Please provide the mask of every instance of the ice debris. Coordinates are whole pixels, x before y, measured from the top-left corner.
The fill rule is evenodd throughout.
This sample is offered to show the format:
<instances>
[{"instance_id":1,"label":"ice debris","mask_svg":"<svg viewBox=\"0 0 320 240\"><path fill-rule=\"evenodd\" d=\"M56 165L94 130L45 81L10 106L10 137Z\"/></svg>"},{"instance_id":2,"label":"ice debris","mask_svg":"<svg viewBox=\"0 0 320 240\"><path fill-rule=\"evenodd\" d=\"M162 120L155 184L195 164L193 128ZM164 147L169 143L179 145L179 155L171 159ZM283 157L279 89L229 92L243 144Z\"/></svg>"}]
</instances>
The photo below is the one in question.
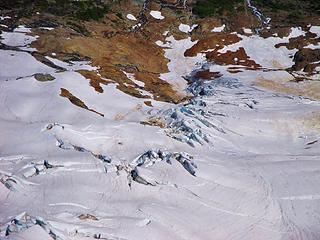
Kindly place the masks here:
<instances>
[{"instance_id":1,"label":"ice debris","mask_svg":"<svg viewBox=\"0 0 320 240\"><path fill-rule=\"evenodd\" d=\"M45 170L56 168L63 167L63 165L54 165L50 164L47 160L44 160L43 163L36 163L32 162L26 167L30 168L22 175L27 178L42 174L43 174L47 171Z\"/></svg>"},{"instance_id":2,"label":"ice debris","mask_svg":"<svg viewBox=\"0 0 320 240\"><path fill-rule=\"evenodd\" d=\"M3 227L1 227L1 232L0 236L2 236L4 232L4 236L8 236L13 233L17 233L25 230L35 225L39 225L42 228L55 240L61 240L61 239L50 225L50 224L46 222L43 218L31 216L24 212L16 217Z\"/></svg>"},{"instance_id":3,"label":"ice debris","mask_svg":"<svg viewBox=\"0 0 320 240\"><path fill-rule=\"evenodd\" d=\"M253 110L258 102L253 99L244 99L243 101L234 103L235 102L226 101L220 97L223 91L231 89L238 89L243 86L237 79L220 77L213 81L211 80L207 81L202 79L194 79L194 73L189 76L190 85L187 90L190 93L195 97L183 104L177 105L171 108L154 113L151 117L151 119L161 119L165 127L165 133L174 139L188 144L193 147L197 144L203 145L205 144L212 143L211 139L216 133L221 134L226 134L228 130L222 127L220 117L226 117L226 114L215 110L213 104L222 104L240 106L242 105ZM217 98L212 98L212 96L217 96ZM212 106L208 106L210 103Z\"/></svg>"},{"instance_id":4,"label":"ice debris","mask_svg":"<svg viewBox=\"0 0 320 240\"><path fill-rule=\"evenodd\" d=\"M0 173L0 182L8 189L12 191L16 189L15 188L17 184L17 182L13 177L6 174L4 174Z\"/></svg>"},{"instance_id":5,"label":"ice debris","mask_svg":"<svg viewBox=\"0 0 320 240\"><path fill-rule=\"evenodd\" d=\"M57 147L58 147L65 150L75 150L81 152L87 152L91 154L96 158L97 158L102 161L107 163L111 163L111 157L110 157L106 155L100 154L96 154L89 150L85 149L85 148L74 145L66 141L63 141L63 140L56 137L56 143Z\"/></svg>"},{"instance_id":6,"label":"ice debris","mask_svg":"<svg viewBox=\"0 0 320 240\"><path fill-rule=\"evenodd\" d=\"M170 164L175 160L179 162L191 175L195 176L197 167L195 163L192 161L193 157L186 153L182 152L170 152L159 150L149 150L132 161L131 165L135 168L133 175L134 175L138 174L137 167L142 167L147 168L151 166L157 162L161 162L162 161L167 163Z\"/></svg>"}]
</instances>

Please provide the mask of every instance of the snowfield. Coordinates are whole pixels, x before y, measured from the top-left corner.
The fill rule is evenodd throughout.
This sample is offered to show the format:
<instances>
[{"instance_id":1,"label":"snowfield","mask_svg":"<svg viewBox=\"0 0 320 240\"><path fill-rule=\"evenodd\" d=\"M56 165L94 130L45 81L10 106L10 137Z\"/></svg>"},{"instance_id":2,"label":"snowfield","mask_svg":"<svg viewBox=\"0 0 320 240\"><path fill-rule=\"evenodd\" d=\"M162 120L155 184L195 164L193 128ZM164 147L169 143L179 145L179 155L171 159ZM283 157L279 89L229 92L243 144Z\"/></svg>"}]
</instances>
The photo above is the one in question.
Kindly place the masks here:
<instances>
[{"instance_id":1,"label":"snowfield","mask_svg":"<svg viewBox=\"0 0 320 240\"><path fill-rule=\"evenodd\" d=\"M144 100L127 95L117 89L115 84L102 85L103 94L96 92L85 78L76 71L82 69L97 71L98 67L90 66L90 62L74 62L66 63L52 57L46 57L50 61L66 70L60 71L40 63L29 52L14 50L0 50L0 57L0 227L0 239L50 240L118 239L125 240L156 239L160 240L209 239L303 240L320 238L320 110L320 103L305 98L272 92L256 87L252 80L254 73L249 71L208 81L193 78L189 87L183 78L204 63L204 57L200 54L192 59L184 57L183 52L195 44L191 39L176 40L170 35L165 43L156 42L165 49L165 55L170 61L168 67L170 72L160 77L165 80L175 79L171 84L192 97L189 101L177 105L150 100L154 107L145 106ZM105 116L74 105L66 98L58 96L64 88L83 101L87 107ZM29 42L20 35L29 38L25 32L10 33L14 47L28 46ZM55 78L51 81L39 81L34 77L36 73L50 74ZM157 119L162 122L162 127L140 124L151 119ZM287 64L290 53L286 52L281 56ZM244 37L242 43L250 50L250 45ZM285 72L271 73L276 78ZM4 33L5 41L9 41L8 33ZM254 35L253 42L259 42ZM216 71L218 66L210 65ZM261 63L270 64L261 59ZM236 49L237 45L229 47Z\"/></svg>"}]
</instances>

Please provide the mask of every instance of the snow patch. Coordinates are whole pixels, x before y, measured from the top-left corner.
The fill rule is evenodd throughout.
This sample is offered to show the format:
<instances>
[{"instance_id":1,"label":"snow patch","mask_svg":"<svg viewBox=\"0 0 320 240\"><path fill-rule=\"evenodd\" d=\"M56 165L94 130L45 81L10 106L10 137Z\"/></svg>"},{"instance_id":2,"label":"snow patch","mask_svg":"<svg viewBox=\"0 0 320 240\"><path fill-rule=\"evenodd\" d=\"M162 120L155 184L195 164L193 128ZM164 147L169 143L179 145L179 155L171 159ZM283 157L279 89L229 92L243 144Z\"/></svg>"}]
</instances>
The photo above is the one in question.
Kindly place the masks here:
<instances>
[{"instance_id":1,"label":"snow patch","mask_svg":"<svg viewBox=\"0 0 320 240\"><path fill-rule=\"evenodd\" d=\"M39 27L39 29L51 31L55 29L56 28L50 27Z\"/></svg>"},{"instance_id":2,"label":"snow patch","mask_svg":"<svg viewBox=\"0 0 320 240\"><path fill-rule=\"evenodd\" d=\"M127 14L126 18L127 16L127 19L134 21L138 21L137 20L135 16L131 14Z\"/></svg>"},{"instance_id":3,"label":"snow patch","mask_svg":"<svg viewBox=\"0 0 320 240\"><path fill-rule=\"evenodd\" d=\"M188 75L195 69L205 62L204 54L199 54L195 57L184 57L184 52L198 42L196 41L192 42L190 37L181 40L177 40L172 36L166 37L166 42L164 43L160 41L155 42L157 45L163 47L165 52L165 57L171 61L168 64L169 72L160 75L160 78L168 82L174 86L181 91L187 87L187 82L183 77Z\"/></svg>"},{"instance_id":4,"label":"snow patch","mask_svg":"<svg viewBox=\"0 0 320 240\"><path fill-rule=\"evenodd\" d=\"M223 26L213 28L211 31L212 32L217 32L215 33L220 32L224 31L225 27L225 24L221 25Z\"/></svg>"},{"instance_id":5,"label":"snow patch","mask_svg":"<svg viewBox=\"0 0 320 240\"><path fill-rule=\"evenodd\" d=\"M246 34L253 34L252 30L248 28L243 28L243 32Z\"/></svg>"},{"instance_id":6,"label":"snow patch","mask_svg":"<svg viewBox=\"0 0 320 240\"><path fill-rule=\"evenodd\" d=\"M24 33L18 32L2 32L2 34L0 35L2 39L1 42L2 43L8 46L15 47L25 47L29 45L37 39L37 36L29 36Z\"/></svg>"},{"instance_id":7,"label":"snow patch","mask_svg":"<svg viewBox=\"0 0 320 240\"><path fill-rule=\"evenodd\" d=\"M228 51L234 52L238 50L242 47L244 48L247 55L258 64L259 64L263 67L273 69L271 68L283 69L291 67L294 64L293 59L294 54L298 51L297 49L289 50L284 46L277 48L275 46L281 43L288 43L290 38L301 36L305 34L300 28L292 28L289 36L284 38L275 37L263 38L257 35L249 36L238 35L242 40L234 44L228 45L218 51L221 53L225 53Z\"/></svg>"},{"instance_id":8,"label":"snow patch","mask_svg":"<svg viewBox=\"0 0 320 240\"><path fill-rule=\"evenodd\" d=\"M24 52L10 51L0 50L0 81L9 80L14 80L20 77L30 76L37 73L53 73L55 70L47 66L36 60L33 56L29 54Z\"/></svg>"},{"instance_id":9,"label":"snow patch","mask_svg":"<svg viewBox=\"0 0 320 240\"><path fill-rule=\"evenodd\" d=\"M179 30L182 32L187 33L193 32L192 31L199 25L195 24L191 26L186 24L182 24L182 22L179 26Z\"/></svg>"},{"instance_id":10,"label":"snow patch","mask_svg":"<svg viewBox=\"0 0 320 240\"><path fill-rule=\"evenodd\" d=\"M31 33L31 29L26 27L24 26L26 25L21 25L14 29L14 32L27 33Z\"/></svg>"},{"instance_id":11,"label":"snow patch","mask_svg":"<svg viewBox=\"0 0 320 240\"><path fill-rule=\"evenodd\" d=\"M154 10L150 11L150 15L154 18L159 20L163 20L165 18L160 11L152 11Z\"/></svg>"},{"instance_id":12,"label":"snow patch","mask_svg":"<svg viewBox=\"0 0 320 240\"><path fill-rule=\"evenodd\" d=\"M316 34L318 38L319 36L320 38L320 26L311 26L309 31L312 33Z\"/></svg>"},{"instance_id":13,"label":"snow patch","mask_svg":"<svg viewBox=\"0 0 320 240\"><path fill-rule=\"evenodd\" d=\"M9 16L0 16L0 21L2 21L6 19L11 19L11 17Z\"/></svg>"}]
</instances>

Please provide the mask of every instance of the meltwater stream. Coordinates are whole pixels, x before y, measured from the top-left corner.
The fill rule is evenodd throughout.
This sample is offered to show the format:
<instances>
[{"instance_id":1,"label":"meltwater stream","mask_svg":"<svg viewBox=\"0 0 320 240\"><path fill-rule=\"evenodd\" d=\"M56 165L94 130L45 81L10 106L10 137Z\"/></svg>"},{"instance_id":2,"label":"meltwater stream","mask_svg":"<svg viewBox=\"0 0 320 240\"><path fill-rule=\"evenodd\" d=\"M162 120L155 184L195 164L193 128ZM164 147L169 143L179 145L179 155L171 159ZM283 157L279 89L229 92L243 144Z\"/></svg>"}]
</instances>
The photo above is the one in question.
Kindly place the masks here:
<instances>
[{"instance_id":1,"label":"meltwater stream","mask_svg":"<svg viewBox=\"0 0 320 240\"><path fill-rule=\"evenodd\" d=\"M251 0L247 0L247 4L248 6L251 10L254 15L260 20L263 25L268 25L270 23L271 19L272 18L267 17L256 7L254 5Z\"/></svg>"}]
</instances>

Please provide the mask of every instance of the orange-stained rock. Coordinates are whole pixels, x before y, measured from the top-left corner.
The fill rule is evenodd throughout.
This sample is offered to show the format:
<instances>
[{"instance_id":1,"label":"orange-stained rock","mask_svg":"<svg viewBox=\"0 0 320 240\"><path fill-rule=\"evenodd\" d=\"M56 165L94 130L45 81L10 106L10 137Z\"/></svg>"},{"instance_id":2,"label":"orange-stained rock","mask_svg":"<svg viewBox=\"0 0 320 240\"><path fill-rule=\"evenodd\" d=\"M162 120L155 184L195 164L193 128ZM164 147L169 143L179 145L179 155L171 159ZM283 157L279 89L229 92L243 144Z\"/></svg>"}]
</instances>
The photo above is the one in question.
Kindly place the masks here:
<instances>
[{"instance_id":1,"label":"orange-stained rock","mask_svg":"<svg viewBox=\"0 0 320 240\"><path fill-rule=\"evenodd\" d=\"M217 50L221 49L226 45L228 45L233 44L238 42L242 39L235 34L219 33L215 33L213 34L212 34L207 37L201 39L193 46L189 49L186 50L184 54L187 57L193 57L197 55L199 53L204 52L207 50Z\"/></svg>"},{"instance_id":2,"label":"orange-stained rock","mask_svg":"<svg viewBox=\"0 0 320 240\"><path fill-rule=\"evenodd\" d=\"M213 79L221 77L223 75L219 72L210 72L210 70L205 70L203 71L198 71L195 75L194 77L197 79Z\"/></svg>"},{"instance_id":3,"label":"orange-stained rock","mask_svg":"<svg viewBox=\"0 0 320 240\"><path fill-rule=\"evenodd\" d=\"M106 85L109 83L112 83L112 81L101 78L103 77L98 76L96 72L95 72L84 70L77 71L88 80L90 85L91 86L98 92L103 93L103 88L102 90L101 84Z\"/></svg>"},{"instance_id":4,"label":"orange-stained rock","mask_svg":"<svg viewBox=\"0 0 320 240\"><path fill-rule=\"evenodd\" d=\"M257 69L261 68L261 65L257 64L253 59L252 61L246 53L244 48L240 47L237 51L233 52L229 50L224 53L219 53L218 51L214 51L206 53L206 56L208 60L220 65L237 65L246 66L253 69Z\"/></svg>"},{"instance_id":5,"label":"orange-stained rock","mask_svg":"<svg viewBox=\"0 0 320 240\"><path fill-rule=\"evenodd\" d=\"M169 83L163 80L159 79L159 75L157 74L146 72L136 72L134 75L136 79L142 82L145 84L144 89L149 92L153 94L155 100L164 100L162 101L177 103L184 100L185 96L181 95L175 91Z\"/></svg>"},{"instance_id":6,"label":"orange-stained rock","mask_svg":"<svg viewBox=\"0 0 320 240\"><path fill-rule=\"evenodd\" d=\"M98 112L93 109L88 108L87 106L82 100L75 96L66 89L62 88L61 89L60 96L64 97L69 99L70 102L76 106L77 106L92 112L101 116L104 117L104 114Z\"/></svg>"}]
</instances>

